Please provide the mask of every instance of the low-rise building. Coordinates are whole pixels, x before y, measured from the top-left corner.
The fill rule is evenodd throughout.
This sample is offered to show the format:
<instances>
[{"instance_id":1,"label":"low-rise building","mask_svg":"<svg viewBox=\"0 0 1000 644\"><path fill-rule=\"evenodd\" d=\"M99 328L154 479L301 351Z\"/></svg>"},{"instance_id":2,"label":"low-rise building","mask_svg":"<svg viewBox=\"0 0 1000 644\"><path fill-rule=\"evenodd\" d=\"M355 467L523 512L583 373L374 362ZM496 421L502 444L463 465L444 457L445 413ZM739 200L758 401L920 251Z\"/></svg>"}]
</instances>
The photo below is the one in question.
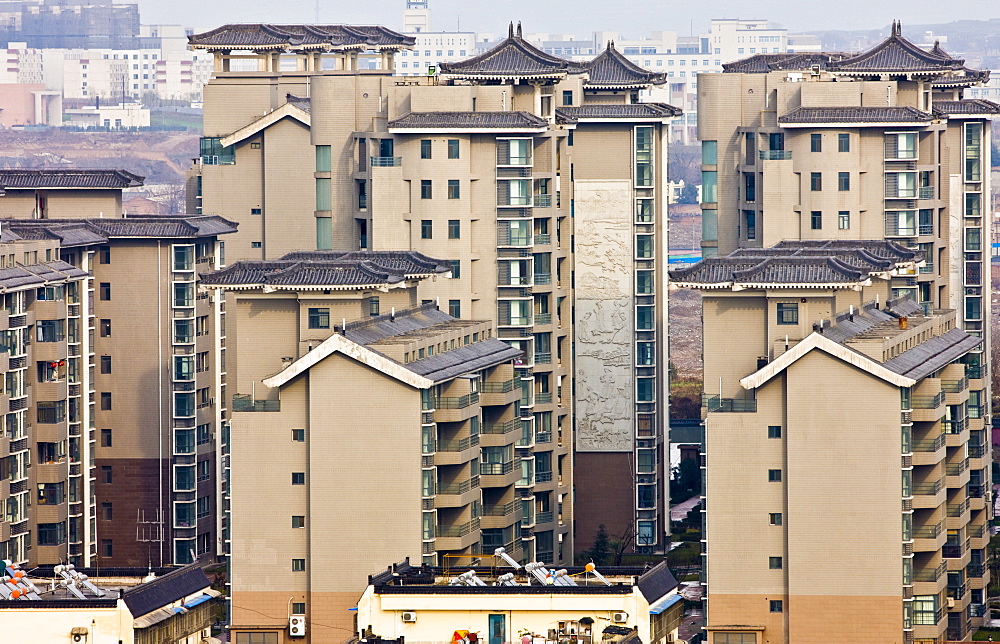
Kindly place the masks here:
<instances>
[{"instance_id":1,"label":"low-rise building","mask_svg":"<svg viewBox=\"0 0 1000 644\"><path fill-rule=\"evenodd\" d=\"M66 109L64 113L66 118L66 125L78 126L86 129L95 128L115 129L115 130L140 128L150 126L150 110L137 103L120 103L116 105L108 105L88 106L77 109Z\"/></svg>"},{"instance_id":2,"label":"low-rise building","mask_svg":"<svg viewBox=\"0 0 1000 644\"><path fill-rule=\"evenodd\" d=\"M219 641L210 637L220 593L212 588L209 580L200 568L193 566L176 569L157 569L155 573L146 568L134 569L76 569L72 566L58 566L32 570L30 576L14 577L25 572L5 561L8 567L2 572L17 582L5 584L0 593L0 622L6 635L21 637L33 642L66 642L92 644L199 644ZM8 586L17 585L13 592Z\"/></svg>"},{"instance_id":3,"label":"low-rise building","mask_svg":"<svg viewBox=\"0 0 1000 644\"><path fill-rule=\"evenodd\" d=\"M93 218L120 218L122 214L122 190L143 185L144 178L123 170L86 170L80 169L34 170L6 169L0 171L0 218L22 219Z\"/></svg>"},{"instance_id":4,"label":"low-rise building","mask_svg":"<svg viewBox=\"0 0 1000 644\"><path fill-rule=\"evenodd\" d=\"M497 555L483 554L482 567L450 569L410 566L407 560L369 578L369 584L357 605L358 641L388 640L430 642L448 642L458 635L492 644L528 639L538 644L561 642L588 644L600 642L625 642L659 644L675 641L685 606L677 590L678 584L664 561L648 570L617 568L595 570L592 563L586 567L555 570L536 563L515 570Z\"/></svg>"}]
</instances>

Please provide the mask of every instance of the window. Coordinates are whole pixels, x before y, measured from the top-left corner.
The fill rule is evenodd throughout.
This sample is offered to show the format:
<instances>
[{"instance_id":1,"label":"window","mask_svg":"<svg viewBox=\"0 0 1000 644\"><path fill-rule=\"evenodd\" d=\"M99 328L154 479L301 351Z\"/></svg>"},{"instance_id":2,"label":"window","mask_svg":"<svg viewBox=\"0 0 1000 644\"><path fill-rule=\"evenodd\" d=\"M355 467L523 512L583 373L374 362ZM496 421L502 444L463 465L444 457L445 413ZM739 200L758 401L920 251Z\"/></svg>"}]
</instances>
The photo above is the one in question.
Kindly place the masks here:
<instances>
[{"instance_id":1,"label":"window","mask_svg":"<svg viewBox=\"0 0 1000 644\"><path fill-rule=\"evenodd\" d=\"M258 208L251 208L250 210L250 214L253 215L262 215L262 208L256 207Z\"/></svg>"},{"instance_id":2,"label":"window","mask_svg":"<svg viewBox=\"0 0 1000 644\"><path fill-rule=\"evenodd\" d=\"M447 185L447 199L460 199L460 180L448 180Z\"/></svg>"},{"instance_id":3,"label":"window","mask_svg":"<svg viewBox=\"0 0 1000 644\"><path fill-rule=\"evenodd\" d=\"M768 469L768 482L781 482L782 478L782 473L780 469Z\"/></svg>"},{"instance_id":4,"label":"window","mask_svg":"<svg viewBox=\"0 0 1000 644\"><path fill-rule=\"evenodd\" d=\"M822 211L811 211L810 225L812 230L822 230Z\"/></svg>"},{"instance_id":5,"label":"window","mask_svg":"<svg viewBox=\"0 0 1000 644\"><path fill-rule=\"evenodd\" d=\"M717 165L717 141L702 141L702 165Z\"/></svg>"},{"instance_id":6,"label":"window","mask_svg":"<svg viewBox=\"0 0 1000 644\"><path fill-rule=\"evenodd\" d=\"M448 239L460 239L460 220L448 220Z\"/></svg>"},{"instance_id":7,"label":"window","mask_svg":"<svg viewBox=\"0 0 1000 644\"><path fill-rule=\"evenodd\" d=\"M838 152L850 152L850 133L839 133L838 136Z\"/></svg>"},{"instance_id":8,"label":"window","mask_svg":"<svg viewBox=\"0 0 1000 644\"><path fill-rule=\"evenodd\" d=\"M850 172L838 172L838 191L850 191Z\"/></svg>"},{"instance_id":9,"label":"window","mask_svg":"<svg viewBox=\"0 0 1000 644\"><path fill-rule=\"evenodd\" d=\"M649 295L653 294L654 280L654 272L650 270L638 270L636 273L636 293L642 295Z\"/></svg>"},{"instance_id":10,"label":"window","mask_svg":"<svg viewBox=\"0 0 1000 644\"><path fill-rule=\"evenodd\" d=\"M113 483L113 470L112 466L101 466L102 473L102 477L103 483L109 484Z\"/></svg>"},{"instance_id":11,"label":"window","mask_svg":"<svg viewBox=\"0 0 1000 644\"><path fill-rule=\"evenodd\" d=\"M112 392L101 392L101 410L112 410Z\"/></svg>"},{"instance_id":12,"label":"window","mask_svg":"<svg viewBox=\"0 0 1000 644\"><path fill-rule=\"evenodd\" d=\"M769 513L769 525L776 526L781 526L783 523L783 517L782 513Z\"/></svg>"},{"instance_id":13,"label":"window","mask_svg":"<svg viewBox=\"0 0 1000 644\"><path fill-rule=\"evenodd\" d=\"M292 572L298 572L305 571L306 567L305 559L292 559Z\"/></svg>"},{"instance_id":14,"label":"window","mask_svg":"<svg viewBox=\"0 0 1000 644\"><path fill-rule=\"evenodd\" d=\"M838 230L850 230L850 211L838 211Z\"/></svg>"},{"instance_id":15,"label":"window","mask_svg":"<svg viewBox=\"0 0 1000 644\"><path fill-rule=\"evenodd\" d=\"M655 363L655 346L653 342L642 341L644 342L637 342L636 364L640 366L653 366Z\"/></svg>"},{"instance_id":16,"label":"window","mask_svg":"<svg viewBox=\"0 0 1000 644\"><path fill-rule=\"evenodd\" d=\"M779 613L783 612L783 600L769 600L769 604L770 612L775 613Z\"/></svg>"},{"instance_id":17,"label":"window","mask_svg":"<svg viewBox=\"0 0 1000 644\"><path fill-rule=\"evenodd\" d=\"M822 152L822 134L818 133L814 133L810 135L810 146L811 152Z\"/></svg>"},{"instance_id":18,"label":"window","mask_svg":"<svg viewBox=\"0 0 1000 644\"><path fill-rule=\"evenodd\" d=\"M37 417L37 422L41 424L53 424L65 421L65 401L41 401L36 403Z\"/></svg>"},{"instance_id":19,"label":"window","mask_svg":"<svg viewBox=\"0 0 1000 644\"><path fill-rule=\"evenodd\" d=\"M101 429L101 447L113 447L112 429Z\"/></svg>"},{"instance_id":20,"label":"window","mask_svg":"<svg viewBox=\"0 0 1000 644\"><path fill-rule=\"evenodd\" d=\"M255 241L251 242L251 248L253 249L257 249L262 248L262 242L258 241Z\"/></svg>"},{"instance_id":21,"label":"window","mask_svg":"<svg viewBox=\"0 0 1000 644\"><path fill-rule=\"evenodd\" d=\"M109 355L102 355L100 358L100 374L112 374L112 357Z\"/></svg>"},{"instance_id":22,"label":"window","mask_svg":"<svg viewBox=\"0 0 1000 644\"><path fill-rule=\"evenodd\" d=\"M936 625L938 620L938 595L915 595L912 602L913 608L913 625Z\"/></svg>"},{"instance_id":23,"label":"window","mask_svg":"<svg viewBox=\"0 0 1000 644\"><path fill-rule=\"evenodd\" d=\"M291 475L292 481L292 485L305 485L305 473L301 472L293 472Z\"/></svg>"},{"instance_id":24,"label":"window","mask_svg":"<svg viewBox=\"0 0 1000 644\"><path fill-rule=\"evenodd\" d=\"M110 539L101 539L101 556L106 557L113 557L113 541Z\"/></svg>"},{"instance_id":25,"label":"window","mask_svg":"<svg viewBox=\"0 0 1000 644\"><path fill-rule=\"evenodd\" d=\"M308 324L310 329L330 329L330 312L329 308L308 308Z\"/></svg>"},{"instance_id":26,"label":"window","mask_svg":"<svg viewBox=\"0 0 1000 644\"><path fill-rule=\"evenodd\" d=\"M798 304L794 303L777 303L777 323L780 325L793 325L798 324Z\"/></svg>"},{"instance_id":27,"label":"window","mask_svg":"<svg viewBox=\"0 0 1000 644\"><path fill-rule=\"evenodd\" d=\"M712 644L757 644L757 638L755 633L731 633L717 632L713 634ZM242 642L237 642L237 644L242 644Z\"/></svg>"},{"instance_id":28,"label":"window","mask_svg":"<svg viewBox=\"0 0 1000 644\"><path fill-rule=\"evenodd\" d=\"M373 317L380 315L380 300L378 296L373 296L369 298L369 315Z\"/></svg>"},{"instance_id":29,"label":"window","mask_svg":"<svg viewBox=\"0 0 1000 644\"><path fill-rule=\"evenodd\" d=\"M636 258L644 259L653 258L653 235L636 235Z\"/></svg>"},{"instance_id":30,"label":"window","mask_svg":"<svg viewBox=\"0 0 1000 644\"><path fill-rule=\"evenodd\" d=\"M635 129L635 185L641 187L652 187L653 183L653 166L652 162L653 146L653 134L654 128L651 126L637 126Z\"/></svg>"},{"instance_id":31,"label":"window","mask_svg":"<svg viewBox=\"0 0 1000 644\"><path fill-rule=\"evenodd\" d=\"M278 633L272 632L256 632L252 633L236 633L236 644L278 644Z\"/></svg>"},{"instance_id":32,"label":"window","mask_svg":"<svg viewBox=\"0 0 1000 644\"><path fill-rule=\"evenodd\" d=\"M433 235L433 224L432 220L421 220L421 239L432 239Z\"/></svg>"},{"instance_id":33,"label":"window","mask_svg":"<svg viewBox=\"0 0 1000 644\"><path fill-rule=\"evenodd\" d=\"M783 567L782 557L777 557L771 556L773 557L769 557L769 569L775 570L784 568Z\"/></svg>"},{"instance_id":34,"label":"window","mask_svg":"<svg viewBox=\"0 0 1000 644\"><path fill-rule=\"evenodd\" d=\"M421 180L420 186L421 190L421 199L432 199L432 180Z\"/></svg>"},{"instance_id":35,"label":"window","mask_svg":"<svg viewBox=\"0 0 1000 644\"><path fill-rule=\"evenodd\" d=\"M107 301L111 300L111 284L106 282L102 282L99 286L99 299L103 301Z\"/></svg>"},{"instance_id":36,"label":"window","mask_svg":"<svg viewBox=\"0 0 1000 644\"><path fill-rule=\"evenodd\" d=\"M36 342L55 342L62 341L65 336L64 332L65 326L63 320L38 320L36 323Z\"/></svg>"},{"instance_id":37,"label":"window","mask_svg":"<svg viewBox=\"0 0 1000 644\"><path fill-rule=\"evenodd\" d=\"M455 318L461 318L461 300L449 300L448 304L449 314L450 315Z\"/></svg>"},{"instance_id":38,"label":"window","mask_svg":"<svg viewBox=\"0 0 1000 644\"><path fill-rule=\"evenodd\" d=\"M305 516L301 515L295 515L291 517L291 525L293 529L304 528L305 526Z\"/></svg>"},{"instance_id":39,"label":"window","mask_svg":"<svg viewBox=\"0 0 1000 644\"><path fill-rule=\"evenodd\" d=\"M62 482L58 483L41 483L37 485L38 493L38 505L57 505L63 503L65 496L65 484Z\"/></svg>"},{"instance_id":40,"label":"window","mask_svg":"<svg viewBox=\"0 0 1000 644\"><path fill-rule=\"evenodd\" d=\"M304 615L306 610L306 602L291 602L291 613L294 615Z\"/></svg>"},{"instance_id":41,"label":"window","mask_svg":"<svg viewBox=\"0 0 1000 644\"><path fill-rule=\"evenodd\" d=\"M110 337L112 333L111 328L111 319L101 319L99 324L101 337Z\"/></svg>"},{"instance_id":42,"label":"window","mask_svg":"<svg viewBox=\"0 0 1000 644\"><path fill-rule=\"evenodd\" d=\"M810 187L811 191L822 191L822 173L818 172L811 172L810 175Z\"/></svg>"},{"instance_id":43,"label":"window","mask_svg":"<svg viewBox=\"0 0 1000 644\"><path fill-rule=\"evenodd\" d=\"M65 527L66 523L50 523L46 524L38 524L37 529L37 541L39 546L56 546L65 543L66 538Z\"/></svg>"},{"instance_id":44,"label":"window","mask_svg":"<svg viewBox=\"0 0 1000 644\"><path fill-rule=\"evenodd\" d=\"M291 429L292 437L292 442L305 442L305 429Z\"/></svg>"},{"instance_id":45,"label":"window","mask_svg":"<svg viewBox=\"0 0 1000 644\"><path fill-rule=\"evenodd\" d=\"M781 438L782 434L782 426L768 426L768 439L777 439Z\"/></svg>"},{"instance_id":46,"label":"window","mask_svg":"<svg viewBox=\"0 0 1000 644\"><path fill-rule=\"evenodd\" d=\"M113 504L105 502L101 504L102 516L103 520L108 521L113 520Z\"/></svg>"},{"instance_id":47,"label":"window","mask_svg":"<svg viewBox=\"0 0 1000 644\"><path fill-rule=\"evenodd\" d=\"M447 153L448 159L458 159L460 149L459 144L459 140L455 139L449 139L447 143Z\"/></svg>"},{"instance_id":48,"label":"window","mask_svg":"<svg viewBox=\"0 0 1000 644\"><path fill-rule=\"evenodd\" d=\"M567 106L571 106L573 103L573 92L570 90L564 90L562 94L562 105Z\"/></svg>"},{"instance_id":49,"label":"window","mask_svg":"<svg viewBox=\"0 0 1000 644\"><path fill-rule=\"evenodd\" d=\"M452 279L459 279L461 275L461 264L460 260L451 260L450 263L451 267Z\"/></svg>"},{"instance_id":50,"label":"window","mask_svg":"<svg viewBox=\"0 0 1000 644\"><path fill-rule=\"evenodd\" d=\"M98 260L100 264L106 265L111 263L111 251L110 246L100 246L98 253Z\"/></svg>"},{"instance_id":51,"label":"window","mask_svg":"<svg viewBox=\"0 0 1000 644\"><path fill-rule=\"evenodd\" d=\"M431 140L425 139L420 141L420 159L432 159L432 144Z\"/></svg>"}]
</instances>

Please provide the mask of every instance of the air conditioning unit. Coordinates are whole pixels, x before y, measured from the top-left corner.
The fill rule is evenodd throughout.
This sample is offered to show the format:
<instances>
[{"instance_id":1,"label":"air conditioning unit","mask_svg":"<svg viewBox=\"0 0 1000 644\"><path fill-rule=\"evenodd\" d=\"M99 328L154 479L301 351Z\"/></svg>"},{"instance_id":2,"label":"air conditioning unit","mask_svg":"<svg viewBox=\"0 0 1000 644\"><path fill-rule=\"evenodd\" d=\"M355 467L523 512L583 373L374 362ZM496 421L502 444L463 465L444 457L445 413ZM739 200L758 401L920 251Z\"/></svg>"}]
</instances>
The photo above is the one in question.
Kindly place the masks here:
<instances>
[{"instance_id":1,"label":"air conditioning unit","mask_svg":"<svg viewBox=\"0 0 1000 644\"><path fill-rule=\"evenodd\" d=\"M612 621L616 623L622 623L626 622L628 618L628 614L625 612L614 612L612 615Z\"/></svg>"},{"instance_id":2,"label":"air conditioning unit","mask_svg":"<svg viewBox=\"0 0 1000 644\"><path fill-rule=\"evenodd\" d=\"M417 616L416 612L408 611L402 613L401 618L404 623L415 623L417 620Z\"/></svg>"},{"instance_id":3,"label":"air conditioning unit","mask_svg":"<svg viewBox=\"0 0 1000 644\"><path fill-rule=\"evenodd\" d=\"M289 617L289 637L304 637L306 634L306 624L304 615L293 615Z\"/></svg>"},{"instance_id":4,"label":"air conditioning unit","mask_svg":"<svg viewBox=\"0 0 1000 644\"><path fill-rule=\"evenodd\" d=\"M71 631L71 641L75 644L85 644L88 640L88 629L85 627L74 627Z\"/></svg>"},{"instance_id":5,"label":"air conditioning unit","mask_svg":"<svg viewBox=\"0 0 1000 644\"><path fill-rule=\"evenodd\" d=\"M951 609L955 607L955 599L952 597L948 597L947 600L947 606L950 610Z\"/></svg>"}]
</instances>

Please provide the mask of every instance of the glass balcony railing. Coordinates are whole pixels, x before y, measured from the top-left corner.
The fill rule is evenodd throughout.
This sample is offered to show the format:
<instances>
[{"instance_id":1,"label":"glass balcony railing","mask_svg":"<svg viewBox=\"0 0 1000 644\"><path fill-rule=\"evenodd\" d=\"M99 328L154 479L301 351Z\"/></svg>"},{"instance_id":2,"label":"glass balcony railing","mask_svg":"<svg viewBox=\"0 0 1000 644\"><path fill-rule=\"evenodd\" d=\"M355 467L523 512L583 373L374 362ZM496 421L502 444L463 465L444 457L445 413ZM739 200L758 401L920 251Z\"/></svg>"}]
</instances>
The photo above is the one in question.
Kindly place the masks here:
<instances>
[{"instance_id":1,"label":"glass balcony railing","mask_svg":"<svg viewBox=\"0 0 1000 644\"><path fill-rule=\"evenodd\" d=\"M755 399L723 398L715 395L703 394L702 402L702 406L707 408L707 412L740 413L755 413L757 410L757 403Z\"/></svg>"},{"instance_id":2,"label":"glass balcony railing","mask_svg":"<svg viewBox=\"0 0 1000 644\"><path fill-rule=\"evenodd\" d=\"M233 399L233 412L280 412L280 400L274 400L254 399L249 395L234 394Z\"/></svg>"},{"instance_id":3,"label":"glass balcony railing","mask_svg":"<svg viewBox=\"0 0 1000 644\"><path fill-rule=\"evenodd\" d=\"M437 409L463 409L473 405L479 402L479 393L476 392L458 397L440 397L437 401Z\"/></svg>"},{"instance_id":4,"label":"glass balcony railing","mask_svg":"<svg viewBox=\"0 0 1000 644\"><path fill-rule=\"evenodd\" d=\"M480 475L489 475L494 476L507 474L513 471L513 461L498 463L480 463Z\"/></svg>"},{"instance_id":5,"label":"glass balcony railing","mask_svg":"<svg viewBox=\"0 0 1000 644\"><path fill-rule=\"evenodd\" d=\"M759 160L787 160L792 158L792 152L787 150L761 150L759 153Z\"/></svg>"},{"instance_id":6,"label":"glass balcony railing","mask_svg":"<svg viewBox=\"0 0 1000 644\"><path fill-rule=\"evenodd\" d=\"M401 166L401 157L396 157L391 156L387 157L371 157L371 167L396 167Z\"/></svg>"}]
</instances>

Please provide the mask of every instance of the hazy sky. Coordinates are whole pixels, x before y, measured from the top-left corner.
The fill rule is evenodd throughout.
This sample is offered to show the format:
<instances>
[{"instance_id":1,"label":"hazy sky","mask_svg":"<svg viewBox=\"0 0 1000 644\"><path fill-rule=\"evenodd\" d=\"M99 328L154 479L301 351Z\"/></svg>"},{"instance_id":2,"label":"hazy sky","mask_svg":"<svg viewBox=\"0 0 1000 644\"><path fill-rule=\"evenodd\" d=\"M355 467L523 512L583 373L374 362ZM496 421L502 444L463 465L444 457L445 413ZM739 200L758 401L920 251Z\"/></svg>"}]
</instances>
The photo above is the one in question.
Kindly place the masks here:
<instances>
[{"instance_id":1,"label":"hazy sky","mask_svg":"<svg viewBox=\"0 0 1000 644\"><path fill-rule=\"evenodd\" d=\"M455 30L460 21L462 30L500 33L510 20L522 21L526 32L574 33L582 36L596 30L615 30L631 37L641 36L653 30L673 30L685 35L691 30L696 34L706 29L711 18L764 18L777 22L794 31L829 29L877 29L899 18L906 24L941 23L964 19L982 19L1000 17L1000 5L993 0L950 0L946 2L926 0L758 0L754 2L733 0L686 1L658 0L430 0L433 30ZM229 22L315 22L316 0L139 0L142 23L178 24L205 29ZM354 24L380 24L399 29L405 0L320 0L320 22Z\"/></svg>"}]
</instances>

